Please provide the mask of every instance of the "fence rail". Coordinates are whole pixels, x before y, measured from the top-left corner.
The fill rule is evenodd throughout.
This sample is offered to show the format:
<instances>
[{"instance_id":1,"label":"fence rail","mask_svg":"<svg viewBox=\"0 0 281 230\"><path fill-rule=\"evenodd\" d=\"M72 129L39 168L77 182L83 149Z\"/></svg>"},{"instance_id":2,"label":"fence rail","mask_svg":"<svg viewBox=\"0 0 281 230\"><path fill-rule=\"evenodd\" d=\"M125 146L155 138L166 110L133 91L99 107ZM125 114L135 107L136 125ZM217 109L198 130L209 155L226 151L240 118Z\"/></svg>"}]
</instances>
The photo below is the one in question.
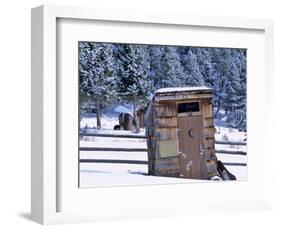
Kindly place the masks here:
<instances>
[{"instance_id":1,"label":"fence rail","mask_svg":"<svg viewBox=\"0 0 281 230\"><path fill-rule=\"evenodd\" d=\"M110 163L127 164L142 164L147 165L148 163L148 161L136 160L128 160L106 159L80 159L80 163Z\"/></svg>"},{"instance_id":2,"label":"fence rail","mask_svg":"<svg viewBox=\"0 0 281 230\"><path fill-rule=\"evenodd\" d=\"M82 151L96 151L94 152L103 151L109 151L114 152L112 151L121 152L147 152L148 148L123 148L101 147L80 147L79 150ZM136 160L126 160L106 159L79 159L80 163L110 163L115 164L113 163L124 164L148 164L148 161ZM142 135L136 135L129 134L127 135L119 134L89 133L85 133L81 132L79 136L103 137L120 138L129 138L146 139L146 136ZM247 154L246 152L242 151L234 151L219 149L220 150L215 150L216 153L221 154L242 155L246 156ZM219 141L215 141L215 144L220 145L231 145L246 146L247 144L248 143L240 142ZM224 165L229 166L247 166L247 164L246 163L224 162L223 163Z\"/></svg>"},{"instance_id":3,"label":"fence rail","mask_svg":"<svg viewBox=\"0 0 281 230\"><path fill-rule=\"evenodd\" d=\"M110 151L127 152L147 152L147 148L119 148L103 147L79 147L80 151Z\"/></svg>"},{"instance_id":4,"label":"fence rail","mask_svg":"<svg viewBox=\"0 0 281 230\"><path fill-rule=\"evenodd\" d=\"M245 163L238 163L228 162L224 162L222 163L226 166L247 166L247 164Z\"/></svg>"},{"instance_id":5,"label":"fence rail","mask_svg":"<svg viewBox=\"0 0 281 230\"><path fill-rule=\"evenodd\" d=\"M138 160L128 160L104 159L80 159L79 162L82 163L101 163L118 164L136 164L147 165L148 163L148 161ZM241 163L227 162L223 162L224 165L229 166L247 166L247 164L245 163Z\"/></svg>"},{"instance_id":6,"label":"fence rail","mask_svg":"<svg viewBox=\"0 0 281 230\"><path fill-rule=\"evenodd\" d=\"M81 134L80 132L80 136L84 136L97 137L103 137L120 138L131 138L142 139L146 139L146 136L142 135L137 135L139 134L134 135L130 134L114 134L98 133L86 133L82 132Z\"/></svg>"},{"instance_id":7,"label":"fence rail","mask_svg":"<svg viewBox=\"0 0 281 230\"><path fill-rule=\"evenodd\" d=\"M215 144L226 145L236 145L241 146L245 146L248 144L245 142L237 142L223 141L215 141Z\"/></svg>"},{"instance_id":8,"label":"fence rail","mask_svg":"<svg viewBox=\"0 0 281 230\"><path fill-rule=\"evenodd\" d=\"M215 153L222 154L226 154L230 155L228 154L233 155L245 155L246 157L247 153L243 151L237 151L223 150L215 150Z\"/></svg>"},{"instance_id":9,"label":"fence rail","mask_svg":"<svg viewBox=\"0 0 281 230\"><path fill-rule=\"evenodd\" d=\"M102 147L79 147L80 151L104 151L109 152L107 151L118 152L146 152L149 150L146 148L120 148ZM243 151L239 151L221 150L215 150L216 153L220 154L237 155L247 155L247 153Z\"/></svg>"},{"instance_id":10,"label":"fence rail","mask_svg":"<svg viewBox=\"0 0 281 230\"><path fill-rule=\"evenodd\" d=\"M135 134L136 135L128 134L115 134L97 133L92 133L82 132L81 131L80 136L98 137L118 138L131 138L142 139L146 139L146 137L145 135L141 135ZM245 146L248 144L245 142L240 142L222 141L215 141L215 144L224 145L234 145Z\"/></svg>"}]
</instances>

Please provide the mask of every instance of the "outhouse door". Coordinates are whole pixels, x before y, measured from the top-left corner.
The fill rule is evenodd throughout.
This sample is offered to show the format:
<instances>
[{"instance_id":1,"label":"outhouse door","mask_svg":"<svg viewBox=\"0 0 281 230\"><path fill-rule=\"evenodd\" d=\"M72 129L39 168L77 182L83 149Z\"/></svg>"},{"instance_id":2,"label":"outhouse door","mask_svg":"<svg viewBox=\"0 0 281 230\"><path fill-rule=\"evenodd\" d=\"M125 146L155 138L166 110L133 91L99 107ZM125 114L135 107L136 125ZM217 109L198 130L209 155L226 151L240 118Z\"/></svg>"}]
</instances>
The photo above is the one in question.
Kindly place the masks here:
<instances>
[{"instance_id":1,"label":"outhouse door","mask_svg":"<svg viewBox=\"0 0 281 230\"><path fill-rule=\"evenodd\" d=\"M202 118L201 114L196 116L178 116L178 129L179 150L181 154L180 163L181 175L182 173L185 178L202 179L202 164L200 150L202 127Z\"/></svg>"}]
</instances>

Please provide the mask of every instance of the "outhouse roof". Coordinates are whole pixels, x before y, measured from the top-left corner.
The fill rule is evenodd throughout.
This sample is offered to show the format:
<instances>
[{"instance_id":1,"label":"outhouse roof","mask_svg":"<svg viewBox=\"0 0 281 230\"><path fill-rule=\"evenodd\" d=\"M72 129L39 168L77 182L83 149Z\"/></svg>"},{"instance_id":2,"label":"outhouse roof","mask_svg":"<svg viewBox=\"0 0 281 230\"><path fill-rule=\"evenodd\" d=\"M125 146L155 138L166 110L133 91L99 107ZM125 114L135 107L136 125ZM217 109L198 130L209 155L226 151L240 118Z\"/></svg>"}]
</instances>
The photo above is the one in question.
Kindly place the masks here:
<instances>
[{"instance_id":1,"label":"outhouse roof","mask_svg":"<svg viewBox=\"0 0 281 230\"><path fill-rule=\"evenodd\" d=\"M204 86L202 87L180 87L164 88L159 89L154 93L157 94L168 93L185 92L189 92L206 93L212 93L213 91L212 89Z\"/></svg>"},{"instance_id":2,"label":"outhouse roof","mask_svg":"<svg viewBox=\"0 0 281 230\"><path fill-rule=\"evenodd\" d=\"M168 101L192 99L207 98L212 98L213 94L213 90L211 88L203 87L177 87L173 88L163 88L159 89L155 92L154 97L155 101Z\"/></svg>"}]
</instances>

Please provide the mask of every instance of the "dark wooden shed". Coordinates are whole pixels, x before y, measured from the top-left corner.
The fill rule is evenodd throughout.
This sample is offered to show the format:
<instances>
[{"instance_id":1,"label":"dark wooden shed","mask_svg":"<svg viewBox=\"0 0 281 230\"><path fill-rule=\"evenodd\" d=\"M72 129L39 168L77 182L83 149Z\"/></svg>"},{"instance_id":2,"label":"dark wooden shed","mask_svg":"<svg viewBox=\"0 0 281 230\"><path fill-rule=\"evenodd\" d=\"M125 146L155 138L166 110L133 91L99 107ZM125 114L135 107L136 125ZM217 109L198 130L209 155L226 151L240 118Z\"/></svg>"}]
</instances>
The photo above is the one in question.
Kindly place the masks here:
<instances>
[{"instance_id":1,"label":"dark wooden shed","mask_svg":"<svg viewBox=\"0 0 281 230\"><path fill-rule=\"evenodd\" d=\"M156 91L151 101L146 113L146 131L148 151L148 166L150 175L163 176L179 177L197 179L208 179L217 174L217 161L215 153L214 138L214 134L215 130L213 121L212 104L213 90L205 87L183 87L181 88L164 88Z\"/></svg>"}]
</instances>

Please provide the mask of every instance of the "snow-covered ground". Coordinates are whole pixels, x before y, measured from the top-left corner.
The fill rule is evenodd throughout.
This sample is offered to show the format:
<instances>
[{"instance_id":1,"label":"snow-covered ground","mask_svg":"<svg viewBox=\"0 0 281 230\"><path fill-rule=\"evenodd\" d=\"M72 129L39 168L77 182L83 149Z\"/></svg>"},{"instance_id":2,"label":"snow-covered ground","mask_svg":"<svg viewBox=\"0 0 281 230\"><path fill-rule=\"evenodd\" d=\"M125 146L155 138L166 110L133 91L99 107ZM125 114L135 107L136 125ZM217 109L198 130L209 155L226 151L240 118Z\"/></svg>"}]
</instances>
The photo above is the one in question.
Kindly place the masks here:
<instances>
[{"instance_id":1,"label":"snow-covered ground","mask_svg":"<svg viewBox=\"0 0 281 230\"><path fill-rule=\"evenodd\" d=\"M112 131L114 126L119 124L119 122L118 115L123 112L124 113L128 113L132 114L133 113L133 109L132 106L128 105L118 105L118 106L111 108L110 108L102 113L101 121L102 129L106 131L107 130ZM96 115L93 113L87 113L82 119L80 122L80 128L84 129L85 128L89 128L91 129L96 127Z\"/></svg>"},{"instance_id":2,"label":"snow-covered ground","mask_svg":"<svg viewBox=\"0 0 281 230\"><path fill-rule=\"evenodd\" d=\"M199 182L199 180L149 176L147 174L148 170L146 165L125 164L93 163L80 163L80 187L99 187L128 185L143 185L160 184L183 183L190 183ZM126 138L91 137L90 137L82 137L80 141L80 147L107 147L130 148L146 148L146 139ZM138 160L147 161L147 152L117 152L99 151L101 152L80 151L80 159L99 159ZM112 133L120 135L124 134L137 135L144 135L144 130L141 130L141 133L137 134L131 131L117 130L113 130L114 125L118 124L118 112L104 113L101 119L103 129L101 130L93 129L87 130L91 132L108 133ZM241 142L245 141L246 133L233 129L222 127L216 127L217 131L215 137L217 141L232 141ZM235 155L217 154L217 158L223 162L247 163L247 156L239 155ZM237 177L237 180L247 180L247 167L243 166L226 166L227 169ZM91 128L96 126L96 120L94 116L88 116L81 120L81 128ZM246 146L220 145L216 145L216 149L220 149L236 151L247 151ZM123 108L118 109L123 110Z\"/></svg>"},{"instance_id":3,"label":"snow-covered ground","mask_svg":"<svg viewBox=\"0 0 281 230\"><path fill-rule=\"evenodd\" d=\"M119 164L84 163L80 165L80 187L102 187L121 186L144 185L166 184L185 183L192 183L196 182L196 180L176 178L149 176L145 174L147 171L147 165Z\"/></svg>"},{"instance_id":4,"label":"snow-covered ground","mask_svg":"<svg viewBox=\"0 0 281 230\"><path fill-rule=\"evenodd\" d=\"M102 115L101 120L102 126L104 130L113 130L113 127L118 124L119 124L118 117L118 113L108 113ZM96 127L96 118L95 114L88 114L85 118L84 116L80 122L80 127L83 128L91 128L89 129Z\"/></svg>"}]
</instances>

